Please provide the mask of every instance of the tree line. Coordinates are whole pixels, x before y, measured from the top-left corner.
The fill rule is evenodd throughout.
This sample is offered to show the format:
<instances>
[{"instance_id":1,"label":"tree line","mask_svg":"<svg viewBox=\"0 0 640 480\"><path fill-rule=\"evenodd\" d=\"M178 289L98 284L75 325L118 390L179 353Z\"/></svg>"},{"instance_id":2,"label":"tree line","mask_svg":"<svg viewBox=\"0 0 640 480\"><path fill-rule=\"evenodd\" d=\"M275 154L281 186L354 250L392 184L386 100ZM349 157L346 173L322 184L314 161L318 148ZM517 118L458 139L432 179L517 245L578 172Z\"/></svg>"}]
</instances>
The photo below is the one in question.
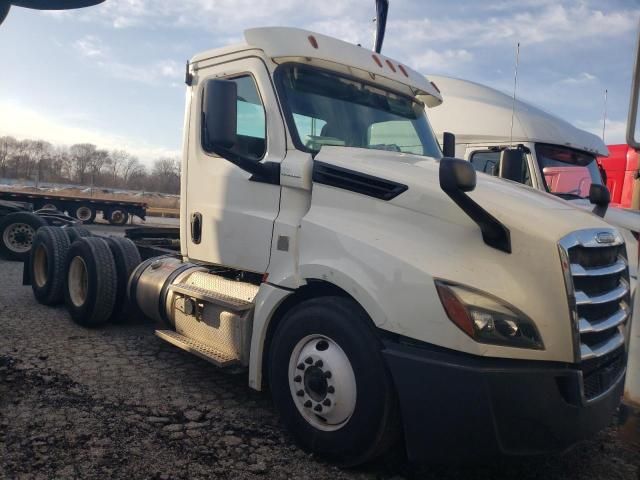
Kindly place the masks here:
<instances>
[{"instance_id":1,"label":"tree line","mask_svg":"<svg viewBox=\"0 0 640 480\"><path fill-rule=\"evenodd\" d=\"M147 168L137 157L123 150L106 150L89 143L82 143L69 146L54 145L42 140L19 140L10 136L2 136L0 140L0 178L27 180L35 182L62 183L89 186L127 189L178 194L180 189L180 162L178 158L159 158L153 162L151 168Z\"/></svg>"}]
</instances>

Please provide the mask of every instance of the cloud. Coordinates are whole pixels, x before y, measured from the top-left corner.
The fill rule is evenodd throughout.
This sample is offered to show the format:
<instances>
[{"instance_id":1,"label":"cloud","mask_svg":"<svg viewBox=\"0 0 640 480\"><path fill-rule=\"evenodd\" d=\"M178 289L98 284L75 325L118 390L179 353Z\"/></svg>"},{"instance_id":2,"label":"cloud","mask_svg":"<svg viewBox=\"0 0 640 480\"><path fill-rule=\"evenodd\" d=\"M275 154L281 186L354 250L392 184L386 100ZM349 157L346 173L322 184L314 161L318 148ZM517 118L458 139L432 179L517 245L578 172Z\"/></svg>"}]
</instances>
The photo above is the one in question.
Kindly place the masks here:
<instances>
[{"instance_id":1,"label":"cloud","mask_svg":"<svg viewBox=\"0 0 640 480\"><path fill-rule=\"evenodd\" d=\"M95 58L104 57L105 53L103 49L98 45L98 40L95 36L89 35L83 38L76 41L73 46L83 56L91 58Z\"/></svg>"},{"instance_id":2,"label":"cloud","mask_svg":"<svg viewBox=\"0 0 640 480\"><path fill-rule=\"evenodd\" d=\"M640 9L633 9L604 12L583 1L575 1L567 4L544 2L542 7L529 10L518 8L503 14L486 16L480 15L452 19L444 18L435 21L430 18L400 19L389 22L389 29L393 31L394 43L400 45L446 43L455 41L467 47L474 47L499 45L510 39L512 42L521 41L525 46L543 43L557 43L561 44L574 43L584 40L595 41L599 39L623 35L635 31Z\"/></svg>"},{"instance_id":3,"label":"cloud","mask_svg":"<svg viewBox=\"0 0 640 480\"><path fill-rule=\"evenodd\" d=\"M85 127L80 127L67 123L68 118L59 118L42 113L13 102L0 102L0 111L4 112L0 117L0 135L10 135L22 139L27 138L34 139L34 133L37 138L56 144L70 145L77 143L92 143L103 149L116 150L125 150L138 157L147 164L160 157L174 157L182 155L179 150L149 144L141 140Z\"/></svg>"},{"instance_id":4,"label":"cloud","mask_svg":"<svg viewBox=\"0 0 640 480\"><path fill-rule=\"evenodd\" d=\"M427 71L432 73L445 71L453 69L463 63L469 62L474 57L469 51L462 49L438 51L431 49L427 49L421 53L410 56L410 63L412 67L423 71Z\"/></svg>"},{"instance_id":5,"label":"cloud","mask_svg":"<svg viewBox=\"0 0 640 480\"><path fill-rule=\"evenodd\" d=\"M139 82L151 85L167 84L172 85L182 77L183 69L175 60L164 60L158 61L148 64L130 64L120 61L113 55L109 49L98 46L102 44L99 38L89 35L75 41L73 45L77 52L84 57L94 60L96 65L112 76L119 79L130 81Z\"/></svg>"},{"instance_id":6,"label":"cloud","mask_svg":"<svg viewBox=\"0 0 640 480\"><path fill-rule=\"evenodd\" d=\"M598 79L597 77L587 72L583 72L573 77L567 77L558 82L562 84L574 85L588 83L590 83Z\"/></svg>"},{"instance_id":7,"label":"cloud","mask_svg":"<svg viewBox=\"0 0 640 480\"><path fill-rule=\"evenodd\" d=\"M605 131L605 143L610 145L613 144L619 144L626 143L626 121L614 119L607 119ZM588 122L579 120L575 122L577 127L588 131L600 137L602 136L602 118L601 120Z\"/></svg>"}]
</instances>

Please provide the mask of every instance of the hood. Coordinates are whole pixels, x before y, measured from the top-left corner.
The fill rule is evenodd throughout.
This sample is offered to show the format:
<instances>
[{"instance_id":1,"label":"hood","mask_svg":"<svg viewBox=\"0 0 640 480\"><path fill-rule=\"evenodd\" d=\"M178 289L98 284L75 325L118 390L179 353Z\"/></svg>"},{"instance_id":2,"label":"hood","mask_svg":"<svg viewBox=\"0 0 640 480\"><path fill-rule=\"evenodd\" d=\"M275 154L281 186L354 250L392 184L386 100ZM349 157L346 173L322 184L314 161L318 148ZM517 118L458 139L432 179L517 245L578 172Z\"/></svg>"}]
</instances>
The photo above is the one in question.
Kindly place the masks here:
<instances>
[{"instance_id":1,"label":"hood","mask_svg":"<svg viewBox=\"0 0 640 480\"><path fill-rule=\"evenodd\" d=\"M432 158L400 153L356 148L326 146L316 155L316 160L401 183L409 187L406 191L389 202L393 204L450 222L466 225L473 221L441 190L439 182L439 160ZM499 179L478 172L476 189L469 193L470 197L505 225L513 232L518 231L524 234L537 236L555 242L572 231L589 228L611 228L606 223L594 215L587 212L580 212L563 200L546 193L538 191L514 182Z\"/></svg>"}]
</instances>

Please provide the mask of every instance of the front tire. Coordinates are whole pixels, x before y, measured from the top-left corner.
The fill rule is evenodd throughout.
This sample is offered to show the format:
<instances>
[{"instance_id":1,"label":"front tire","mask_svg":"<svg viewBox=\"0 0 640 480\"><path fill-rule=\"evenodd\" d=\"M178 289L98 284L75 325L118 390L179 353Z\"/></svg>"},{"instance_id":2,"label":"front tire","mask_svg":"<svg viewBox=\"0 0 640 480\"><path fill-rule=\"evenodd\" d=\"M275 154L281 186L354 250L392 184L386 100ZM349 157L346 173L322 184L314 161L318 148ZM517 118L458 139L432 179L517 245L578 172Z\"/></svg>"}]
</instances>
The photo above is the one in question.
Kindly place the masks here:
<instances>
[{"instance_id":1,"label":"front tire","mask_svg":"<svg viewBox=\"0 0 640 480\"><path fill-rule=\"evenodd\" d=\"M273 399L283 421L303 448L340 464L350 466L367 462L383 452L396 440L399 429L396 400L390 376L381 353L381 345L366 313L355 301L342 297L323 297L302 302L287 313L274 334L269 357L269 378Z\"/></svg>"}]
</instances>

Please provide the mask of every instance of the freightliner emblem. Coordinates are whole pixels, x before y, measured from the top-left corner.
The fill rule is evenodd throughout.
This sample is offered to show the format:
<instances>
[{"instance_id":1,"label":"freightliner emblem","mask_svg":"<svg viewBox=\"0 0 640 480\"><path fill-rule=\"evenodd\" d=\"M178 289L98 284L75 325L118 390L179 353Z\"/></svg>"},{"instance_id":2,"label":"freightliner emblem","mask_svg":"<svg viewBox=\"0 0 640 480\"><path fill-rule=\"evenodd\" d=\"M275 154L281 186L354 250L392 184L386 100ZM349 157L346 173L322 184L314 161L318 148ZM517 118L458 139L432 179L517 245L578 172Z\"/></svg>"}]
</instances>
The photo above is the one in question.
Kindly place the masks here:
<instances>
[{"instance_id":1,"label":"freightliner emblem","mask_svg":"<svg viewBox=\"0 0 640 480\"><path fill-rule=\"evenodd\" d=\"M600 232L596 234L596 239L597 243L602 244L609 244L614 243L615 239L615 235L613 233L607 232Z\"/></svg>"}]
</instances>

